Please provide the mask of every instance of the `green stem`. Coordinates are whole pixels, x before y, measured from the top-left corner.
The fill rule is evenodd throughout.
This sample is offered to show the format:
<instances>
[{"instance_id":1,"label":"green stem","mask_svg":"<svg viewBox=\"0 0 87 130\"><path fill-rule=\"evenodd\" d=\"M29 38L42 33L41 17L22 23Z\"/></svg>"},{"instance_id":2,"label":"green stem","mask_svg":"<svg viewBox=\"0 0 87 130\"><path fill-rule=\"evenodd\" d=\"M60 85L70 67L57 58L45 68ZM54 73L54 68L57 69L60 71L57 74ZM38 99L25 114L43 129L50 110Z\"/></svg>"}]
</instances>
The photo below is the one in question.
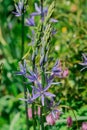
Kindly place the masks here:
<instances>
[{"instance_id":1,"label":"green stem","mask_svg":"<svg viewBox=\"0 0 87 130\"><path fill-rule=\"evenodd\" d=\"M40 117L41 126L41 130L45 130L44 126L43 115L42 116L43 112L43 106L41 106Z\"/></svg>"},{"instance_id":2,"label":"green stem","mask_svg":"<svg viewBox=\"0 0 87 130\"><path fill-rule=\"evenodd\" d=\"M36 130L36 123L34 111L35 111L35 106L33 102L32 107L32 111L33 123L33 130ZM34 53L34 58L32 62L33 62L32 65L32 69L34 73L35 71L35 57L36 57ZM34 83L33 84L34 86Z\"/></svg>"},{"instance_id":3,"label":"green stem","mask_svg":"<svg viewBox=\"0 0 87 130\"><path fill-rule=\"evenodd\" d=\"M24 53L24 6L23 8L22 21L21 25L22 23L22 42L21 55L21 59L23 57ZM26 116L26 130L29 130L28 117L28 106L27 102L25 102L25 106ZM24 83L25 80L23 76L23 80L24 92L24 98L27 99L27 89ZM23 59L22 62L23 64Z\"/></svg>"},{"instance_id":4,"label":"green stem","mask_svg":"<svg viewBox=\"0 0 87 130\"><path fill-rule=\"evenodd\" d=\"M37 130L36 129L35 117L34 113L35 107L34 103L32 103L32 111L33 123L33 130Z\"/></svg>"}]
</instances>

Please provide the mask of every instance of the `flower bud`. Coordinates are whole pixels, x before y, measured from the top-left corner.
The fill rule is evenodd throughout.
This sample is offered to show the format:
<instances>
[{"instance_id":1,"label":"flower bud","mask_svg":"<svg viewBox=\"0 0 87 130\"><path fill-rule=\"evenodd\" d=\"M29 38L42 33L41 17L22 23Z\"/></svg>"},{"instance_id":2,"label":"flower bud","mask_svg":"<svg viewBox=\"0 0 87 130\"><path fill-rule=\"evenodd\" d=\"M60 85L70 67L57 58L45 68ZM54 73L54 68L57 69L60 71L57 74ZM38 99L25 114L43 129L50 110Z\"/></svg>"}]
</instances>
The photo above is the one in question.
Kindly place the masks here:
<instances>
[{"instance_id":1,"label":"flower bud","mask_svg":"<svg viewBox=\"0 0 87 130\"><path fill-rule=\"evenodd\" d=\"M71 127L73 123L71 116L70 115L67 119L67 123L68 127Z\"/></svg>"},{"instance_id":2,"label":"flower bud","mask_svg":"<svg viewBox=\"0 0 87 130\"><path fill-rule=\"evenodd\" d=\"M64 78L68 76L69 72L68 68L67 70L66 68L63 72L63 76Z\"/></svg>"},{"instance_id":3,"label":"flower bud","mask_svg":"<svg viewBox=\"0 0 87 130\"><path fill-rule=\"evenodd\" d=\"M30 108L28 108L28 115L29 119L32 119L32 109Z\"/></svg>"}]
</instances>

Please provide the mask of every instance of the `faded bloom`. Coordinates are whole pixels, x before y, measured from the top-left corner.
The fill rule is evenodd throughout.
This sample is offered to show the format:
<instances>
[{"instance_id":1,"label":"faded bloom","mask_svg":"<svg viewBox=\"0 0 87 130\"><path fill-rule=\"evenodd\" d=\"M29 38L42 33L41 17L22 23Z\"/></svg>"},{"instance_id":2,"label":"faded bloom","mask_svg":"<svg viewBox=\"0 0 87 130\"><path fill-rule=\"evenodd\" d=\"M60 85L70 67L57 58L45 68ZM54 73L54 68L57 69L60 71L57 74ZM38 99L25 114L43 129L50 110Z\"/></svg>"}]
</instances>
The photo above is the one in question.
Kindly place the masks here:
<instances>
[{"instance_id":1,"label":"faded bloom","mask_svg":"<svg viewBox=\"0 0 87 130\"><path fill-rule=\"evenodd\" d=\"M84 67L80 70L82 71L87 68L87 56L84 54L82 54L83 58L83 62L82 63L78 63Z\"/></svg>"},{"instance_id":2,"label":"faded bloom","mask_svg":"<svg viewBox=\"0 0 87 130\"><path fill-rule=\"evenodd\" d=\"M81 130L87 130L87 122L83 122L82 125Z\"/></svg>"},{"instance_id":3,"label":"faded bloom","mask_svg":"<svg viewBox=\"0 0 87 130\"><path fill-rule=\"evenodd\" d=\"M54 109L51 113L52 115L55 120L59 119L61 113L60 112L58 109Z\"/></svg>"},{"instance_id":4,"label":"faded bloom","mask_svg":"<svg viewBox=\"0 0 87 130\"><path fill-rule=\"evenodd\" d=\"M66 68L63 72L63 78L67 77L69 73L69 70L67 69Z\"/></svg>"},{"instance_id":5,"label":"faded bloom","mask_svg":"<svg viewBox=\"0 0 87 130\"><path fill-rule=\"evenodd\" d=\"M73 123L72 118L70 115L67 119L67 126L70 127L71 127Z\"/></svg>"},{"instance_id":6,"label":"faded bloom","mask_svg":"<svg viewBox=\"0 0 87 130\"><path fill-rule=\"evenodd\" d=\"M28 115L29 119L32 119L32 109L30 108L28 108Z\"/></svg>"},{"instance_id":7,"label":"faded bloom","mask_svg":"<svg viewBox=\"0 0 87 130\"><path fill-rule=\"evenodd\" d=\"M49 126L50 125L54 125L55 124L55 120L52 115L53 114L50 114L46 116L46 120Z\"/></svg>"}]
</instances>

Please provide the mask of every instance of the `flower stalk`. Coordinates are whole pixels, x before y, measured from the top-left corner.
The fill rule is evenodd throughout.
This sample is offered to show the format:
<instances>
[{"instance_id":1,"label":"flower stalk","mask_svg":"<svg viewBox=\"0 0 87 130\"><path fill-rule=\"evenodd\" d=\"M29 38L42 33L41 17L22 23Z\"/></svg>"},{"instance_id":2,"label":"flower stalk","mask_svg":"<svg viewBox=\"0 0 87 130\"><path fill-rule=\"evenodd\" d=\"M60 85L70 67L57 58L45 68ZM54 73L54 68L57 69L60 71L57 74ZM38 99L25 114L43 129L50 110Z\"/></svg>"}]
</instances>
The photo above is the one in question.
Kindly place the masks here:
<instances>
[{"instance_id":1,"label":"flower stalk","mask_svg":"<svg viewBox=\"0 0 87 130\"><path fill-rule=\"evenodd\" d=\"M35 120L36 122L35 117L35 113L34 115L35 110L35 106L33 102L32 104L32 111L33 123L33 130L36 130L36 125ZM32 61L32 69L34 73L35 70L35 55L34 53L34 57ZM34 86L34 83L33 84Z\"/></svg>"},{"instance_id":2,"label":"flower stalk","mask_svg":"<svg viewBox=\"0 0 87 130\"><path fill-rule=\"evenodd\" d=\"M45 78L44 69L44 61L43 59L41 68L42 70L42 85L44 89ZM40 118L41 120L41 130L42 130L46 129L44 127L44 121L42 113L43 113L43 106L41 106ZM41 19L42 21L43 22L44 16L43 9L43 0L41 0ZM42 23L41 32L41 38L43 34L43 24L44 23Z\"/></svg>"},{"instance_id":3,"label":"flower stalk","mask_svg":"<svg viewBox=\"0 0 87 130\"><path fill-rule=\"evenodd\" d=\"M21 55L21 59L23 57L24 53L24 6L23 4L23 9L22 13L23 13L21 16L22 20L21 25L22 23L22 42ZM25 129L29 130L28 117L28 106L27 102L25 102L25 106L26 116L26 126L27 128ZM24 92L24 98L27 99L27 89L24 83L25 82L25 78L23 76L23 80ZM23 64L23 59L22 62Z\"/></svg>"}]
</instances>

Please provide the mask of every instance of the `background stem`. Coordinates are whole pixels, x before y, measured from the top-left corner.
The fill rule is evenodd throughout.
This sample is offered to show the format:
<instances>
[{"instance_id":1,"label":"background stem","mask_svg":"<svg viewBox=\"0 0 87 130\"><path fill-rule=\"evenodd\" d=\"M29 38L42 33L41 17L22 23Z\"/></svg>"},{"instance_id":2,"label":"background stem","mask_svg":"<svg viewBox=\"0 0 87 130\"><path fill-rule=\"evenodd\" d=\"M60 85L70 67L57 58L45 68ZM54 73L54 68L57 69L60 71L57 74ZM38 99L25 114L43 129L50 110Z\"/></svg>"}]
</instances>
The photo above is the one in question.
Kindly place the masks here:
<instances>
[{"instance_id":1,"label":"background stem","mask_svg":"<svg viewBox=\"0 0 87 130\"><path fill-rule=\"evenodd\" d=\"M23 57L24 53L24 7L23 5L23 9L22 20L22 24L21 22L22 26L22 42L21 55L21 59ZM26 116L26 130L29 130L28 117L28 106L27 102L25 102L25 106ZM23 80L24 92L24 98L27 99L27 89L24 83L25 80L23 76ZM23 64L23 59L22 62Z\"/></svg>"}]
</instances>

